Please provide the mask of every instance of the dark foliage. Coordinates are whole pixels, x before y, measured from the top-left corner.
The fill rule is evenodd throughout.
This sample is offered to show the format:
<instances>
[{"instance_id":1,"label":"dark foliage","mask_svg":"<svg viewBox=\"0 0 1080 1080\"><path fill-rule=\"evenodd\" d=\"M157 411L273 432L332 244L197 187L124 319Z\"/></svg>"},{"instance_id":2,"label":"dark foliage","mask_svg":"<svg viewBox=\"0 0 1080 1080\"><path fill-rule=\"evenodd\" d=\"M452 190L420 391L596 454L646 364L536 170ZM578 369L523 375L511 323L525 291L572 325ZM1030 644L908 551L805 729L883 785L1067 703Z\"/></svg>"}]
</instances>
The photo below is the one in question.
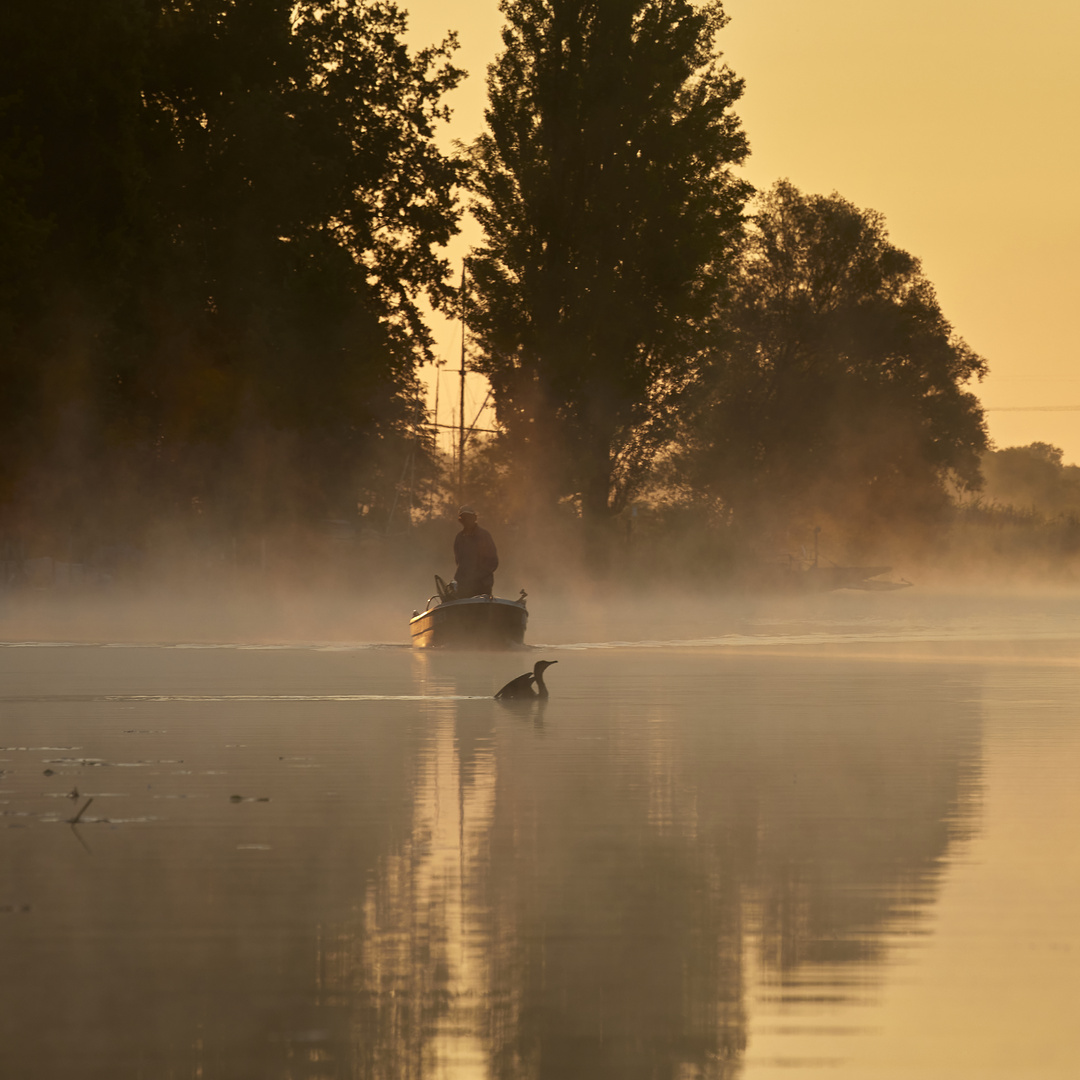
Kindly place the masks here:
<instances>
[{"instance_id":1,"label":"dark foliage","mask_svg":"<svg viewBox=\"0 0 1080 1080\"><path fill-rule=\"evenodd\" d=\"M430 340L416 303L423 292L438 306L447 299L446 266L434 251L457 229L453 190L459 167L435 148L432 130L446 114L440 98L461 76L447 61L454 41L410 56L401 42L406 18L390 3L268 0L58 0L39 10L5 4L0 24L4 63L0 67L0 216L7 259L0 280L0 338L4 379L16 392L5 400L5 497L44 514L128 517L219 506L250 526L287 518L318 519L362 503L388 502L409 453L415 454L424 415L415 365L429 353ZM92 509L82 493L96 487Z\"/></svg>"},{"instance_id":2,"label":"dark foliage","mask_svg":"<svg viewBox=\"0 0 1080 1080\"><path fill-rule=\"evenodd\" d=\"M983 459L982 466L986 481L984 499L990 503L1023 511L1034 511L1043 513L1080 512L1080 466L1063 464L1063 450L1050 444L1037 442L1024 446L1016 446L990 451Z\"/></svg>"},{"instance_id":3,"label":"dark foliage","mask_svg":"<svg viewBox=\"0 0 1080 1080\"><path fill-rule=\"evenodd\" d=\"M761 199L746 243L737 290L726 317L727 332L702 369L701 399L687 430L681 459L698 489L710 490L752 533L818 517L846 523L851 531L932 517L945 506L950 482L972 490L980 485L979 459L987 444L982 410L964 384L983 375L985 362L954 334L915 258L890 244L881 215L858 209L839 196L806 196L782 181Z\"/></svg>"},{"instance_id":4,"label":"dark foliage","mask_svg":"<svg viewBox=\"0 0 1080 1080\"><path fill-rule=\"evenodd\" d=\"M726 20L719 2L680 0L504 0L504 51L489 71L488 131L473 146L475 209L487 238L470 263L474 281L469 323L478 351L476 366L490 379L512 471L531 504L551 509L561 499L575 501L587 520L601 521L620 510L635 490L656 450L668 440L700 334L723 295L748 187L728 171L746 155L746 142L731 109L743 86L715 57L715 39Z\"/></svg>"}]
</instances>

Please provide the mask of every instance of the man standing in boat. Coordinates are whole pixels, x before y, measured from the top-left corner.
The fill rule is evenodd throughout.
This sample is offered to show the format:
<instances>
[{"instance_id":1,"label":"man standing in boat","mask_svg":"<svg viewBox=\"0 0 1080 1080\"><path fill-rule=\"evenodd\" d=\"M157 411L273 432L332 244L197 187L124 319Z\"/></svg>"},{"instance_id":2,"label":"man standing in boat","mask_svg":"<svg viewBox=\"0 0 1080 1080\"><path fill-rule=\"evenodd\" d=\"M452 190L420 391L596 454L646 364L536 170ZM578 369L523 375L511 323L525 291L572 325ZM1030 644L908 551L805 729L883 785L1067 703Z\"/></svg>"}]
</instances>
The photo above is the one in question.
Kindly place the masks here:
<instances>
[{"instance_id":1,"label":"man standing in boat","mask_svg":"<svg viewBox=\"0 0 1080 1080\"><path fill-rule=\"evenodd\" d=\"M454 542L454 552L457 566L455 576L456 585L455 596L459 599L480 595L489 595L493 592L494 572L498 566L498 557L494 541L489 532L479 526L476 512L472 507L464 506L459 509L458 521L463 525Z\"/></svg>"}]
</instances>

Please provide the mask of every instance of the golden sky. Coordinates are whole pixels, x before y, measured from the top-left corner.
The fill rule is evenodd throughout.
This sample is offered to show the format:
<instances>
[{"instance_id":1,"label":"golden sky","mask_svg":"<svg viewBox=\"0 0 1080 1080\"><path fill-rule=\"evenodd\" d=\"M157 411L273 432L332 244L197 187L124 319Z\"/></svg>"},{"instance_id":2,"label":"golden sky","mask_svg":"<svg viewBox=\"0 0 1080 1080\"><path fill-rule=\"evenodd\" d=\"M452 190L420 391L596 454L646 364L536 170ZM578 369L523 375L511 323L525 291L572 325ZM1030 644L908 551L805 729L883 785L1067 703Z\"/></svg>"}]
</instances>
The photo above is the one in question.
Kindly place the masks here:
<instances>
[{"instance_id":1,"label":"golden sky","mask_svg":"<svg viewBox=\"0 0 1080 1080\"><path fill-rule=\"evenodd\" d=\"M784 176L807 193L839 193L857 205L884 213L893 243L919 257L952 326L988 361L991 373L977 390L988 412L991 437L998 446L1047 441L1064 448L1066 461L1080 464L1080 367L1077 344L1080 230L1080 4L1075 0L1032 0L1022 5L988 0L726 0L731 23L719 37L726 63L747 82L738 110L752 148L743 174L761 189ZM410 39L417 44L435 42L453 28L461 40L456 62L472 74L453 96L453 136L467 141L483 128L484 70L499 49L501 20L495 0L401 0L411 16ZM437 324L438 353L456 366L459 337L451 326ZM477 234L470 229L453 251L457 260ZM465 411L471 421L483 393Z\"/></svg>"}]
</instances>

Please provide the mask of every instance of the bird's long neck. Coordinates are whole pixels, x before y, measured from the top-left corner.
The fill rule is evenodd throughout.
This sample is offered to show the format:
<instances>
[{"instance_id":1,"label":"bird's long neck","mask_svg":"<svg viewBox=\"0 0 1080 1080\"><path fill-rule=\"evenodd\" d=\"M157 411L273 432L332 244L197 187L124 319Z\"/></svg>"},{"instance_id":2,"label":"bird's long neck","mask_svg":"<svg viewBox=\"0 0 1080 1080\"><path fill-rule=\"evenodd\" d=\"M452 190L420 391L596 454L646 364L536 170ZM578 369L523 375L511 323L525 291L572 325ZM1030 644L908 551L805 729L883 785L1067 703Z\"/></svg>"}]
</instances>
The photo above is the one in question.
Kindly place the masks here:
<instances>
[{"instance_id":1,"label":"bird's long neck","mask_svg":"<svg viewBox=\"0 0 1080 1080\"><path fill-rule=\"evenodd\" d=\"M550 697L544 681L542 672L537 672L534 677L534 680L537 687L539 697L544 698Z\"/></svg>"}]
</instances>

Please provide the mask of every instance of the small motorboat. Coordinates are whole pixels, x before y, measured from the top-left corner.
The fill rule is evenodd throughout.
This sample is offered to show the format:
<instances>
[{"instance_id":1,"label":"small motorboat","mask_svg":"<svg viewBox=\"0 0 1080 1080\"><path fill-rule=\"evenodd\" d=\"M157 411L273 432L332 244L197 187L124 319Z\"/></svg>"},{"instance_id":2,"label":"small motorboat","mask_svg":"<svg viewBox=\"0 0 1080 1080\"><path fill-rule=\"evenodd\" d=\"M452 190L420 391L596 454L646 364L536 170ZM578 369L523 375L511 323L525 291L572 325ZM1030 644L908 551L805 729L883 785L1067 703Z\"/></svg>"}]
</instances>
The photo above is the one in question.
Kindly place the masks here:
<instances>
[{"instance_id":1,"label":"small motorboat","mask_svg":"<svg viewBox=\"0 0 1080 1080\"><path fill-rule=\"evenodd\" d=\"M412 645L418 648L501 649L522 646L528 617L523 589L517 601L486 595L457 599L443 581L436 575L437 593L430 597L423 612L415 611L409 623Z\"/></svg>"},{"instance_id":2,"label":"small motorboat","mask_svg":"<svg viewBox=\"0 0 1080 1080\"><path fill-rule=\"evenodd\" d=\"M834 564L824 566L819 564L819 543L820 527L815 527L813 557L810 561L804 548L801 560L791 555L786 556L783 560L762 566L757 576L757 584L787 592L823 592L844 589L868 591L893 591L911 587L912 583L906 580L882 580L881 575L891 572L890 566L841 566Z\"/></svg>"},{"instance_id":3,"label":"small motorboat","mask_svg":"<svg viewBox=\"0 0 1080 1080\"><path fill-rule=\"evenodd\" d=\"M908 587L912 584L905 579L900 581L884 580L876 580L883 574L890 573L891 567L885 566L866 566L862 567L838 566L819 566L815 565L802 570L803 586L806 591L818 592L845 589L869 591L892 591Z\"/></svg>"},{"instance_id":4,"label":"small motorboat","mask_svg":"<svg viewBox=\"0 0 1080 1080\"><path fill-rule=\"evenodd\" d=\"M893 591L910 587L912 583L903 578L899 581L881 579L880 575L889 573L891 568L887 566L841 566L801 565L792 558L787 561L759 565L749 580L753 587L764 590L791 593L817 593L843 589L869 591Z\"/></svg>"}]
</instances>

